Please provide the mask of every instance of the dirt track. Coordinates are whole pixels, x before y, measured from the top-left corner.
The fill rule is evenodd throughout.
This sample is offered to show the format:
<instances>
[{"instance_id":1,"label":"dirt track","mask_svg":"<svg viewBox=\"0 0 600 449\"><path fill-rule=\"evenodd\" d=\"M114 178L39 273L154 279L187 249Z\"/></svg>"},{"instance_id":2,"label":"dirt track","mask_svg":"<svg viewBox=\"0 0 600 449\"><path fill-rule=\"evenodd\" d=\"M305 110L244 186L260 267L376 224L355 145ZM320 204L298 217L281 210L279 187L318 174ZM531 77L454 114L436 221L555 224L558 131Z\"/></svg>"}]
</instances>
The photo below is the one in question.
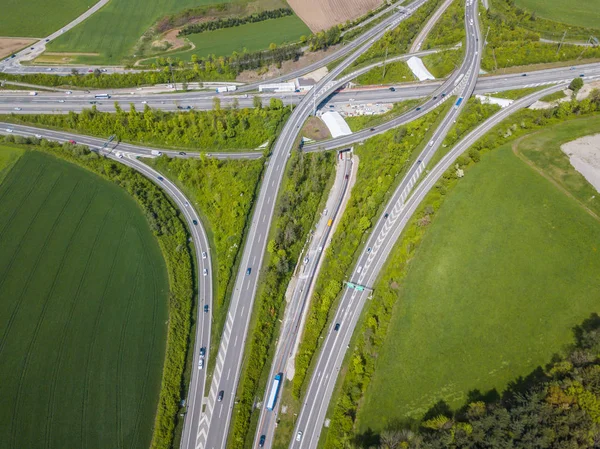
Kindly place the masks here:
<instances>
[{"instance_id":1,"label":"dirt track","mask_svg":"<svg viewBox=\"0 0 600 449\"><path fill-rule=\"evenodd\" d=\"M359 17L368 11L377 7L382 4L382 0L288 0L288 2L296 13L309 27L314 32L324 30L336 25Z\"/></svg>"}]
</instances>

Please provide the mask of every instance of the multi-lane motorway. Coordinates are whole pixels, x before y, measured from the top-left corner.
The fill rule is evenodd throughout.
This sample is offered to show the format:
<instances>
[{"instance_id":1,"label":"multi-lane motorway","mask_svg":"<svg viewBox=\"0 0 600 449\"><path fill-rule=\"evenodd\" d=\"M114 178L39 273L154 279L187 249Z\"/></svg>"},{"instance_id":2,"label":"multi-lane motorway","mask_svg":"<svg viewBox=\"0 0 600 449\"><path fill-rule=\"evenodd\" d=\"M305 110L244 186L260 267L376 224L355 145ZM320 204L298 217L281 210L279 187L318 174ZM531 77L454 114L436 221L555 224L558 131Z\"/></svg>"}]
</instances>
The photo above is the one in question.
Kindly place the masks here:
<instances>
[{"instance_id":1,"label":"multi-lane motorway","mask_svg":"<svg viewBox=\"0 0 600 449\"><path fill-rule=\"evenodd\" d=\"M340 86L334 80L389 29L394 27L423 4L425 0L418 0L401 12L393 15L369 30L351 44L355 50L303 97L301 102L291 115L274 145L272 153L256 203L249 231L228 313L205 411L201 418L198 433L198 438L193 447L198 448L222 449L226 443L243 357L243 351L264 253L278 191L282 180L288 157L301 127L315 105Z\"/></svg>"},{"instance_id":2,"label":"multi-lane motorway","mask_svg":"<svg viewBox=\"0 0 600 449\"><path fill-rule=\"evenodd\" d=\"M362 308L362 300L367 293L363 290L348 288L343 295L335 315L334 321L323 342L296 424L290 449L315 449L318 444L327 409L346 350ZM438 148L464 106L465 102L458 102L451 109L424 148L401 182L388 206L372 232L350 278L353 284L372 288L372 284L367 284L373 274L378 256L385 245L392 225L399 211L396 207L390 208L396 198L405 200L420 176L428 162ZM455 75L455 80L451 85L459 98L469 98L474 89L478 74L481 49L479 23L477 17L477 0L467 0L467 7L465 11L465 24L467 31L467 46L464 62Z\"/></svg>"}]
</instances>

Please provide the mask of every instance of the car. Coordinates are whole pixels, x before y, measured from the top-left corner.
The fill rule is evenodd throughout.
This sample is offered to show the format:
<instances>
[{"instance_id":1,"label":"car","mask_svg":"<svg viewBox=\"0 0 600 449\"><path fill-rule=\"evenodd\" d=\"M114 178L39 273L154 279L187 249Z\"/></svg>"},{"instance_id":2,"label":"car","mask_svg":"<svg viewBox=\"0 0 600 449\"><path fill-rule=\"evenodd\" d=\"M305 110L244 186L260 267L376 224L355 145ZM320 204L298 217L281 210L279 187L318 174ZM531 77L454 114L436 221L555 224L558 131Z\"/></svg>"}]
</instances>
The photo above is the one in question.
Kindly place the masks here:
<instances>
[{"instance_id":1,"label":"car","mask_svg":"<svg viewBox=\"0 0 600 449\"><path fill-rule=\"evenodd\" d=\"M389 213L385 213L384 216L385 220L386 219L389 217Z\"/></svg>"},{"instance_id":2,"label":"car","mask_svg":"<svg viewBox=\"0 0 600 449\"><path fill-rule=\"evenodd\" d=\"M88 103L92 104L96 104L98 102L94 101L91 101Z\"/></svg>"},{"instance_id":3,"label":"car","mask_svg":"<svg viewBox=\"0 0 600 449\"><path fill-rule=\"evenodd\" d=\"M46 40L45 38L45 42L49 42L51 40L47 38Z\"/></svg>"},{"instance_id":4,"label":"car","mask_svg":"<svg viewBox=\"0 0 600 449\"><path fill-rule=\"evenodd\" d=\"M435 100L439 97L435 96L434 95L433 100Z\"/></svg>"},{"instance_id":5,"label":"car","mask_svg":"<svg viewBox=\"0 0 600 449\"><path fill-rule=\"evenodd\" d=\"M43 136L39 134L35 134L35 136L37 139L41 139L42 137Z\"/></svg>"},{"instance_id":6,"label":"car","mask_svg":"<svg viewBox=\"0 0 600 449\"><path fill-rule=\"evenodd\" d=\"M419 159L417 162L417 164L423 163L421 162L423 161Z\"/></svg>"},{"instance_id":7,"label":"car","mask_svg":"<svg viewBox=\"0 0 600 449\"><path fill-rule=\"evenodd\" d=\"M346 174L345 177L346 180L349 179L349 174Z\"/></svg>"},{"instance_id":8,"label":"car","mask_svg":"<svg viewBox=\"0 0 600 449\"><path fill-rule=\"evenodd\" d=\"M189 204L186 200L184 204L186 206L184 207L189 207Z\"/></svg>"},{"instance_id":9,"label":"car","mask_svg":"<svg viewBox=\"0 0 600 449\"><path fill-rule=\"evenodd\" d=\"M13 54L12 53L11 58L15 58L16 56L17 55Z\"/></svg>"},{"instance_id":10,"label":"car","mask_svg":"<svg viewBox=\"0 0 600 449\"><path fill-rule=\"evenodd\" d=\"M527 75L527 73L524 73L520 76L526 77Z\"/></svg>"},{"instance_id":11,"label":"car","mask_svg":"<svg viewBox=\"0 0 600 449\"><path fill-rule=\"evenodd\" d=\"M93 71L94 70L90 69L89 68L88 73L93 73Z\"/></svg>"},{"instance_id":12,"label":"car","mask_svg":"<svg viewBox=\"0 0 600 449\"><path fill-rule=\"evenodd\" d=\"M416 111L420 111L421 109L421 107L417 107L416 110Z\"/></svg>"},{"instance_id":13,"label":"car","mask_svg":"<svg viewBox=\"0 0 600 449\"><path fill-rule=\"evenodd\" d=\"M34 47L29 48L32 50L34 50Z\"/></svg>"},{"instance_id":14,"label":"car","mask_svg":"<svg viewBox=\"0 0 600 449\"><path fill-rule=\"evenodd\" d=\"M585 74L581 74L578 76L583 77L585 76Z\"/></svg>"},{"instance_id":15,"label":"car","mask_svg":"<svg viewBox=\"0 0 600 449\"><path fill-rule=\"evenodd\" d=\"M9 128L8 128L5 130L9 133L13 133L13 129Z\"/></svg>"},{"instance_id":16,"label":"car","mask_svg":"<svg viewBox=\"0 0 600 449\"><path fill-rule=\"evenodd\" d=\"M156 178L161 181L165 180L164 179L163 177L159 176Z\"/></svg>"},{"instance_id":17,"label":"car","mask_svg":"<svg viewBox=\"0 0 600 449\"><path fill-rule=\"evenodd\" d=\"M185 156L186 154L186 153L182 151L178 153L180 154L178 155Z\"/></svg>"},{"instance_id":18,"label":"car","mask_svg":"<svg viewBox=\"0 0 600 449\"><path fill-rule=\"evenodd\" d=\"M144 104L147 104L147 101L145 100L140 103Z\"/></svg>"},{"instance_id":19,"label":"car","mask_svg":"<svg viewBox=\"0 0 600 449\"><path fill-rule=\"evenodd\" d=\"M375 131L375 128L370 128L370 131Z\"/></svg>"},{"instance_id":20,"label":"car","mask_svg":"<svg viewBox=\"0 0 600 449\"><path fill-rule=\"evenodd\" d=\"M224 394L224 390L221 390L218 395L217 400L217 401L221 402L223 400Z\"/></svg>"},{"instance_id":21,"label":"car","mask_svg":"<svg viewBox=\"0 0 600 449\"><path fill-rule=\"evenodd\" d=\"M397 90L393 87L391 87L388 89L392 92L395 92Z\"/></svg>"},{"instance_id":22,"label":"car","mask_svg":"<svg viewBox=\"0 0 600 449\"><path fill-rule=\"evenodd\" d=\"M335 331L339 331L340 327L340 323L336 323L335 327L334 328Z\"/></svg>"},{"instance_id":23,"label":"car","mask_svg":"<svg viewBox=\"0 0 600 449\"><path fill-rule=\"evenodd\" d=\"M76 143L76 141L72 140L70 140L67 142L73 145L77 144Z\"/></svg>"},{"instance_id":24,"label":"car","mask_svg":"<svg viewBox=\"0 0 600 449\"><path fill-rule=\"evenodd\" d=\"M72 93L72 91L66 91L66 93L65 91L66 95L71 95Z\"/></svg>"},{"instance_id":25,"label":"car","mask_svg":"<svg viewBox=\"0 0 600 449\"><path fill-rule=\"evenodd\" d=\"M303 433L302 431L298 431L298 432L296 436L296 441L301 441Z\"/></svg>"},{"instance_id":26,"label":"car","mask_svg":"<svg viewBox=\"0 0 600 449\"><path fill-rule=\"evenodd\" d=\"M19 111L23 110L22 109L21 107L15 107L14 110Z\"/></svg>"},{"instance_id":27,"label":"car","mask_svg":"<svg viewBox=\"0 0 600 449\"><path fill-rule=\"evenodd\" d=\"M192 221L194 225L198 225L198 221L194 219Z\"/></svg>"},{"instance_id":28,"label":"car","mask_svg":"<svg viewBox=\"0 0 600 449\"><path fill-rule=\"evenodd\" d=\"M209 309L209 306L208 305L204 305L204 312L207 313L208 313Z\"/></svg>"},{"instance_id":29,"label":"car","mask_svg":"<svg viewBox=\"0 0 600 449\"><path fill-rule=\"evenodd\" d=\"M305 263L303 264L307 264L309 261L309 257L305 257L303 262Z\"/></svg>"},{"instance_id":30,"label":"car","mask_svg":"<svg viewBox=\"0 0 600 449\"><path fill-rule=\"evenodd\" d=\"M446 93L443 93L441 94L442 98L446 96Z\"/></svg>"},{"instance_id":31,"label":"car","mask_svg":"<svg viewBox=\"0 0 600 449\"><path fill-rule=\"evenodd\" d=\"M61 99L57 101L60 103L65 103L65 100Z\"/></svg>"},{"instance_id":32,"label":"car","mask_svg":"<svg viewBox=\"0 0 600 449\"><path fill-rule=\"evenodd\" d=\"M248 267L246 271L246 276L249 276L251 273L251 267Z\"/></svg>"},{"instance_id":33,"label":"car","mask_svg":"<svg viewBox=\"0 0 600 449\"><path fill-rule=\"evenodd\" d=\"M372 249L373 248L369 247L367 249L367 253L370 253Z\"/></svg>"},{"instance_id":34,"label":"car","mask_svg":"<svg viewBox=\"0 0 600 449\"><path fill-rule=\"evenodd\" d=\"M45 70L47 71L53 71L53 68L50 67Z\"/></svg>"},{"instance_id":35,"label":"car","mask_svg":"<svg viewBox=\"0 0 600 449\"><path fill-rule=\"evenodd\" d=\"M199 363L198 368L201 369L203 368L204 364L204 360L201 358L199 361Z\"/></svg>"},{"instance_id":36,"label":"car","mask_svg":"<svg viewBox=\"0 0 600 449\"><path fill-rule=\"evenodd\" d=\"M258 446L261 448L264 447L265 442L266 438L266 435L261 435L260 437Z\"/></svg>"},{"instance_id":37,"label":"car","mask_svg":"<svg viewBox=\"0 0 600 449\"><path fill-rule=\"evenodd\" d=\"M201 358L204 358L206 354L206 347L202 347L200 348L200 352L199 354Z\"/></svg>"},{"instance_id":38,"label":"car","mask_svg":"<svg viewBox=\"0 0 600 449\"><path fill-rule=\"evenodd\" d=\"M207 257L207 253L203 251L202 254L202 259L206 259Z\"/></svg>"},{"instance_id":39,"label":"car","mask_svg":"<svg viewBox=\"0 0 600 449\"><path fill-rule=\"evenodd\" d=\"M574 70L577 68L573 66L573 67L570 68L570 70Z\"/></svg>"},{"instance_id":40,"label":"car","mask_svg":"<svg viewBox=\"0 0 600 449\"><path fill-rule=\"evenodd\" d=\"M101 72L107 72L107 69L103 69L105 68L101 69Z\"/></svg>"},{"instance_id":41,"label":"car","mask_svg":"<svg viewBox=\"0 0 600 449\"><path fill-rule=\"evenodd\" d=\"M208 272L206 268L204 269L203 270L203 275L206 276L207 276Z\"/></svg>"},{"instance_id":42,"label":"car","mask_svg":"<svg viewBox=\"0 0 600 449\"><path fill-rule=\"evenodd\" d=\"M116 156L120 159L124 158L123 157L123 154L121 153L116 153Z\"/></svg>"}]
</instances>

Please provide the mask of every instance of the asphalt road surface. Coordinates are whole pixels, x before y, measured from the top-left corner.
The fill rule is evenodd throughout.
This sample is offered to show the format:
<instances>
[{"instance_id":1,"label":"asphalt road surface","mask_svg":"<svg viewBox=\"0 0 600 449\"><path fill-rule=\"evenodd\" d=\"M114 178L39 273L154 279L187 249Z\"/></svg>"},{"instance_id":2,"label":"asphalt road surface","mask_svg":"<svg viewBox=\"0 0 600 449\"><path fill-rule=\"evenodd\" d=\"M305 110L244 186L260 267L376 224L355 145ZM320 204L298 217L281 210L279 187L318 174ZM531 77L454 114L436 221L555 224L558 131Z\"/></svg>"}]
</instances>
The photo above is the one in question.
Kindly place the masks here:
<instances>
[{"instance_id":1,"label":"asphalt road surface","mask_svg":"<svg viewBox=\"0 0 600 449\"><path fill-rule=\"evenodd\" d=\"M387 245L386 239L400 211L398 204L402 204L416 183L428 162L436 151L472 93L479 73L480 51L480 32L477 14L477 0L468 0L465 12L465 24L467 31L467 45L464 63L456 74L456 94L465 100L454 105L434 133L415 163L411 166L367 241L367 246L359 259L350 279L353 284L370 288L381 266L377 261L382 252L381 248ZM365 291L349 287L344 294L335 315L333 326L329 329L319 353L318 360L307 390L302 408L297 419L290 449L316 449L324 422L326 413L336 381L346 350L362 309L361 299L366 295Z\"/></svg>"}]
</instances>

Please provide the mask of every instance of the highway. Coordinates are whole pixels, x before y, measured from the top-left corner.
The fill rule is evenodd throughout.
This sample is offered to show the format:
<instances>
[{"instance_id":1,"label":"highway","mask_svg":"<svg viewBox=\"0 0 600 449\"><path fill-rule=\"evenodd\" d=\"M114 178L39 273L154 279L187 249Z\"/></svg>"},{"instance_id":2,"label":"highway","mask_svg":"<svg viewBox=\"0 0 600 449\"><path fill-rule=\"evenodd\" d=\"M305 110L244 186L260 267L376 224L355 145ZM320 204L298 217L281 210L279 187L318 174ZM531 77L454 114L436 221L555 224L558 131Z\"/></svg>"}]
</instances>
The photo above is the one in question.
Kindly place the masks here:
<instances>
[{"instance_id":1,"label":"highway","mask_svg":"<svg viewBox=\"0 0 600 449\"><path fill-rule=\"evenodd\" d=\"M9 135L18 135L26 137L37 137L60 142L62 143L73 140L80 144L85 144L92 148L102 148L107 139L77 134L71 132L50 130L27 125L20 125L4 122L0 122L0 134ZM152 151L159 151L171 157L188 158L196 158L200 157L200 153L188 152L190 153L172 150L166 150L158 148L145 147L119 142L117 146L112 145L116 151L120 151L143 157L152 157ZM251 152L211 153L203 153L208 157L219 159L260 159L263 155L261 151L255 151Z\"/></svg>"},{"instance_id":2,"label":"highway","mask_svg":"<svg viewBox=\"0 0 600 449\"><path fill-rule=\"evenodd\" d=\"M37 96L30 96L27 91L4 93L0 93L0 114L28 114L77 112L92 106L90 102L94 102L98 110L113 113L115 100L125 109L130 102L140 111L147 105L155 109L170 111L177 111L179 107L206 110L212 109L214 93L209 94L198 92L157 94L134 90L127 93L122 92L115 94L108 100L95 99L93 93L88 94L74 90L73 94L40 92ZM546 85L553 83L565 83L582 74L585 80L600 78L600 62L570 67L549 69L521 74L486 76L478 78L475 93L479 94ZM388 86L351 89L346 89L327 97L321 106L349 104L390 103L431 96L446 82L441 80L431 82L398 84L393 86L395 91L390 91ZM237 94L219 97L223 106L231 105L235 98L241 107L253 107L253 94ZM304 93L285 93L281 94L260 94L266 104L272 97L280 98L286 105L299 103L304 97ZM359 75L364 69L355 72L344 81ZM404 56L397 59L408 58Z\"/></svg>"},{"instance_id":3,"label":"highway","mask_svg":"<svg viewBox=\"0 0 600 449\"><path fill-rule=\"evenodd\" d=\"M425 0L418 0L401 12L395 14L372 28L355 40L350 45L357 49L310 90L291 115L274 145L271 158L266 169L261 188L257 198L232 297L220 346L218 351L217 360L204 415L201 417L197 440L193 446L181 446L187 449L200 448L221 449L225 446L239 379L250 317L253 309L254 301L268 235L273 216L275 203L289 155L302 125L313 109L313 104L317 104L326 96L339 87L339 82L333 81L389 29L394 27L423 4Z\"/></svg>"},{"instance_id":4,"label":"highway","mask_svg":"<svg viewBox=\"0 0 600 449\"><path fill-rule=\"evenodd\" d=\"M466 101L473 93L479 72L481 45L480 32L477 11L478 0L468 0L465 12L465 26L467 30L467 43L464 62L456 74L456 92L458 97L466 100L457 103L447 114L401 182L372 232L350 278L351 283L361 286L372 288L372 283L385 259L381 259L383 253L382 249L390 243L385 239L390 237L390 231L400 211L399 205L406 199L422 173L428 162L438 149L447 133L465 105ZM316 449L318 444L326 413L344 356L362 309L361 299L366 295L365 291L348 288L343 295L330 328L320 349L317 361L295 427L290 449Z\"/></svg>"},{"instance_id":5,"label":"highway","mask_svg":"<svg viewBox=\"0 0 600 449\"><path fill-rule=\"evenodd\" d=\"M443 4L437 9L424 26L414 40L409 50L409 53L414 53L420 51L423 43L435 25L447 9L453 2L455 0L445 0Z\"/></svg>"},{"instance_id":6,"label":"highway","mask_svg":"<svg viewBox=\"0 0 600 449\"><path fill-rule=\"evenodd\" d=\"M154 169L137 160L136 156L129 153L118 153L114 151L100 150L103 155L129 166L140 172L163 189L179 208L186 222L194 244L197 269L198 290L196 330L192 370L192 378L188 392L186 422L197 423L201 412L206 380L206 362L209 358L210 348L211 323L213 291L213 272L211 264L211 254L206 232L192 204L174 184ZM189 432L184 432L182 439L190 438ZM200 358L204 364L203 369L198 369ZM205 347L205 354L201 356L199 348ZM204 310L205 304L210 308L208 314ZM124 156L119 158L118 154Z\"/></svg>"},{"instance_id":7,"label":"highway","mask_svg":"<svg viewBox=\"0 0 600 449\"><path fill-rule=\"evenodd\" d=\"M317 277L322 264L322 256L326 249L334 228L333 223L337 223L341 207L348 194L348 189L353 169L352 153L344 152L337 168L336 179L328 197L327 203L308 245L298 261L296 280L289 301L286 305L285 314L276 349L269 375L269 381L262 404L253 448L257 447L263 438L263 448L271 449L280 403L279 399L275 404L275 409L269 409L267 400L273 380L277 374L282 374L283 379L289 377L289 364L295 353L305 318L306 306L309 301Z\"/></svg>"}]
</instances>

